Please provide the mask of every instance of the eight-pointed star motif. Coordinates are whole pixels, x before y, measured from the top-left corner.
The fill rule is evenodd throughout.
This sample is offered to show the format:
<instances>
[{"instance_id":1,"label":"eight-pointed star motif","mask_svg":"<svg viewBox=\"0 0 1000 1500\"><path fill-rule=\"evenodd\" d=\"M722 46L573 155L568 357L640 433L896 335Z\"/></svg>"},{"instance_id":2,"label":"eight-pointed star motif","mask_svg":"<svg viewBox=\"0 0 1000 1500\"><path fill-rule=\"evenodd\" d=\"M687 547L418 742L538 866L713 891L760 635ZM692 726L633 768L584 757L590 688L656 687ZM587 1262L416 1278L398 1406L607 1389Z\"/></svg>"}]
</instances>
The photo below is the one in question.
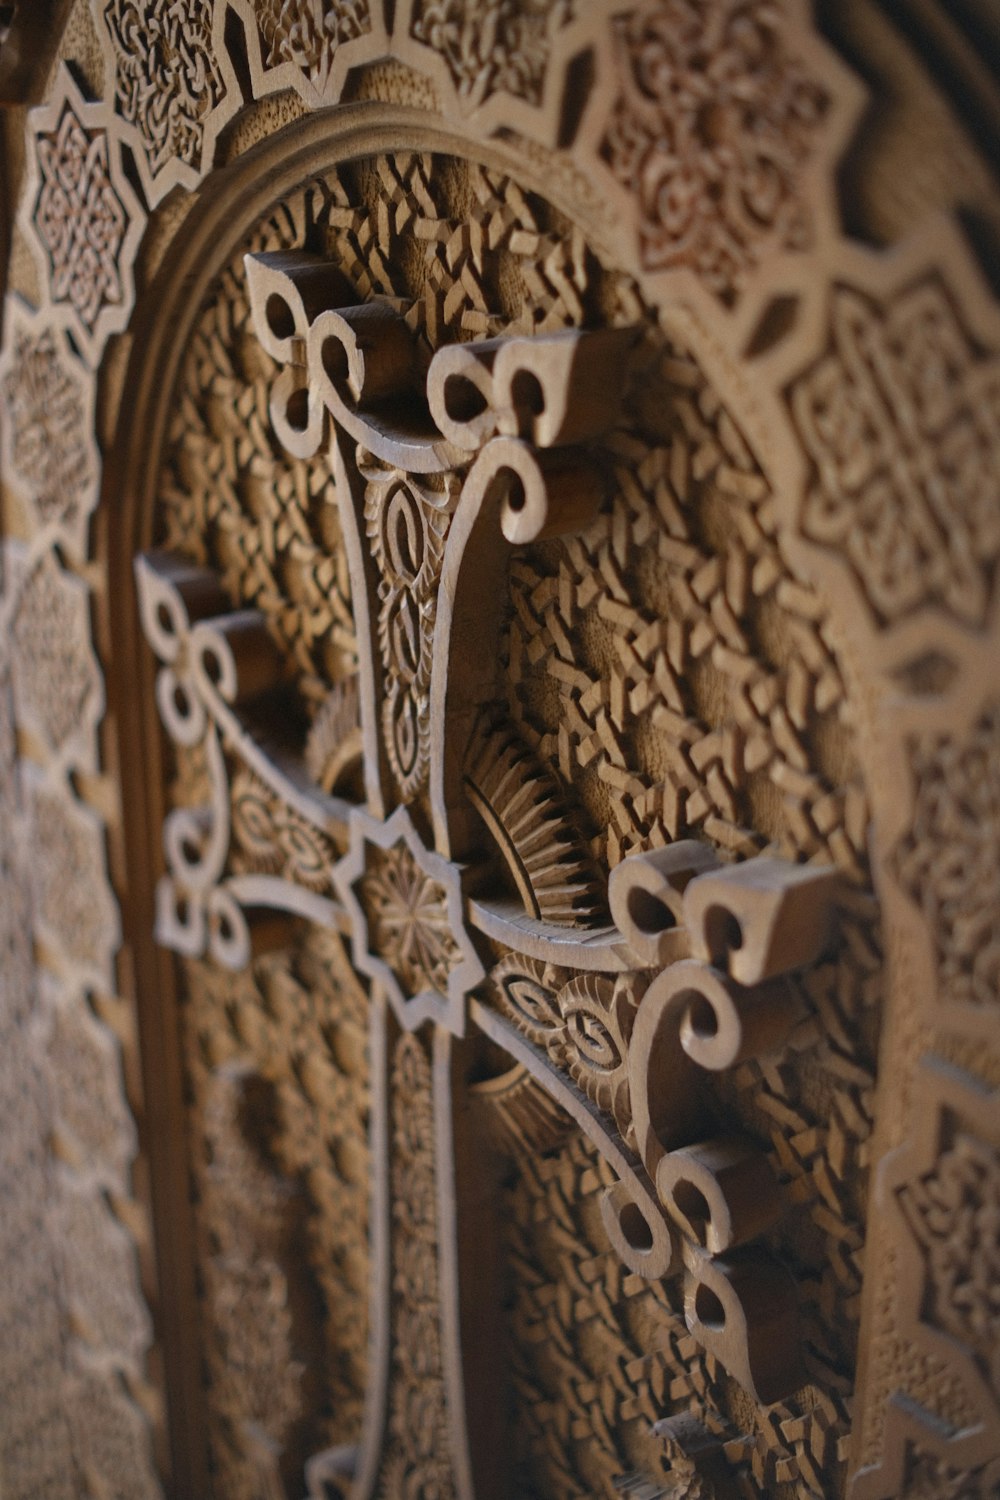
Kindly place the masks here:
<instances>
[{"instance_id":1,"label":"eight-pointed star motif","mask_svg":"<svg viewBox=\"0 0 1000 1500\"><path fill-rule=\"evenodd\" d=\"M58 72L49 103L30 112L27 180L22 200L23 226L38 260L42 280L52 304L53 321L68 326L87 363L96 368L109 335L125 330L131 312L134 292L133 265L145 225L145 212L122 167L119 125L106 105L87 103L64 63Z\"/></svg>"},{"instance_id":2,"label":"eight-pointed star motif","mask_svg":"<svg viewBox=\"0 0 1000 1500\"><path fill-rule=\"evenodd\" d=\"M360 971L383 986L402 1026L411 1031L430 1017L460 1036L465 1032L465 995L486 973L464 924L459 868L424 846L405 807L399 807L385 823L358 808L351 815L351 849L333 872L338 892L350 916L354 963Z\"/></svg>"},{"instance_id":3,"label":"eight-pointed star motif","mask_svg":"<svg viewBox=\"0 0 1000 1500\"><path fill-rule=\"evenodd\" d=\"M130 126L129 138L147 201L152 208L176 185L192 191L212 164L219 133L240 107L241 96L231 58L221 39L227 11L224 0L95 0L94 9L117 114Z\"/></svg>"}]
</instances>

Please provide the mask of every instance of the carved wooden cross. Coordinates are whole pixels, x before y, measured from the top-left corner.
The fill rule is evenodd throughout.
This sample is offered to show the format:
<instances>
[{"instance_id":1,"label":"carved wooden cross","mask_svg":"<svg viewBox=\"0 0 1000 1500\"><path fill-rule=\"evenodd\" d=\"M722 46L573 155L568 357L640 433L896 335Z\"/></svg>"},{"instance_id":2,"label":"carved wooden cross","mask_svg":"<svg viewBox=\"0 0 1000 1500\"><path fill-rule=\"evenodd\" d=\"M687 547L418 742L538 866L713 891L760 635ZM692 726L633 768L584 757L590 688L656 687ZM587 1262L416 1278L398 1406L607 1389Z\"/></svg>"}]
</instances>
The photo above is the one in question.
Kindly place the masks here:
<instances>
[{"instance_id":1,"label":"carved wooden cross","mask_svg":"<svg viewBox=\"0 0 1000 1500\"><path fill-rule=\"evenodd\" d=\"M163 553L137 560L144 631L162 663L156 690L164 725L180 745L202 745L213 795L205 808L174 808L164 826L167 871L158 888L158 939L171 948L239 968L266 945L288 941L287 913L341 930L370 989L372 1092L372 1359L364 1428L356 1449L319 1454L310 1465L311 1495L348 1481L354 1500L367 1500L405 1476L405 1494L484 1500L502 1492L503 1404L497 1374L491 1181L468 1109L466 1079L479 1036L511 1058L501 1094L512 1140L543 1150L554 1118L576 1122L616 1176L601 1205L610 1244L631 1271L646 1277L684 1276L687 1328L762 1403L785 1396L801 1382L793 1283L779 1262L755 1243L781 1221L782 1194L760 1147L719 1127L711 1075L781 1046L799 1015L788 973L816 960L830 939L834 872L762 858L723 867L711 847L691 841L628 857L605 880L563 814L554 776L529 760L498 706L498 667L510 558L518 546L583 530L607 498L600 441L617 420L633 334L618 330L512 337L421 351L399 303L379 298L360 306L336 266L301 253L250 255L245 259L257 339L280 368L269 405L274 432L291 454L305 459L330 446L358 638L359 676L334 690L335 744L315 776L262 732L258 708L284 670L261 612L230 607L213 573ZM271 873L241 873L229 859L233 835L281 853ZM353 775L364 801L342 795Z\"/></svg>"}]
</instances>

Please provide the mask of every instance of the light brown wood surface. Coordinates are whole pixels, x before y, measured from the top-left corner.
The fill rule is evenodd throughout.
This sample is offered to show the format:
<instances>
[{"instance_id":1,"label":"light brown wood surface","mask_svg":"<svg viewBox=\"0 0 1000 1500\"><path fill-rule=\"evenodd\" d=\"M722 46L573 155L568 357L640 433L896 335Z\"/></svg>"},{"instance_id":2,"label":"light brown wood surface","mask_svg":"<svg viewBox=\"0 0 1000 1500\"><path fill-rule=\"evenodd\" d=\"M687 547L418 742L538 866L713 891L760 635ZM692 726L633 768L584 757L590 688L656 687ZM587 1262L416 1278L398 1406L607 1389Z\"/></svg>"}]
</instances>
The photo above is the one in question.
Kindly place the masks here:
<instances>
[{"instance_id":1,"label":"light brown wood surface","mask_svg":"<svg viewBox=\"0 0 1000 1500\"><path fill-rule=\"evenodd\" d=\"M0 362L0 1492L6 1500L504 1500L981 1497L1000 1490L997 1215L1000 1204L1000 609L999 29L983 1L782 0L69 0L0 6L4 302Z\"/></svg>"}]
</instances>

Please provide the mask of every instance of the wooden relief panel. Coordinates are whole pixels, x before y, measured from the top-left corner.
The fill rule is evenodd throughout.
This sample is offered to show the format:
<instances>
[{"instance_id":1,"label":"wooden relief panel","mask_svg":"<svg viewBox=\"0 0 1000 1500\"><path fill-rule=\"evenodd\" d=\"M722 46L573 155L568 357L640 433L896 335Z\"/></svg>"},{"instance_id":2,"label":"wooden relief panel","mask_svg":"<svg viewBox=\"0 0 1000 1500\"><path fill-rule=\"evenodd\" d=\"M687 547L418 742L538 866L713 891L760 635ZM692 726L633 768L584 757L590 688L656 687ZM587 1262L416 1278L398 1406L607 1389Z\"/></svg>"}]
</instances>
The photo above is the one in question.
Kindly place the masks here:
<instances>
[{"instance_id":1,"label":"wooden relief panel","mask_svg":"<svg viewBox=\"0 0 1000 1500\"><path fill-rule=\"evenodd\" d=\"M998 199L983 152L998 95L986 64L994 33L971 1L908 26L864 0L832 16L803 4L454 4L311 0L76 0L55 50L24 82L24 153L7 131L13 218L0 367L4 547L0 719L2 1002L5 1214L0 1491L12 1494L490 1500L494 1497L987 1496L999 1485L994 1224L999 1182L997 565L1000 554L1000 322L990 284ZM924 116L938 127L921 163L904 136ZM886 124L865 113L858 57Z\"/></svg>"}]
</instances>

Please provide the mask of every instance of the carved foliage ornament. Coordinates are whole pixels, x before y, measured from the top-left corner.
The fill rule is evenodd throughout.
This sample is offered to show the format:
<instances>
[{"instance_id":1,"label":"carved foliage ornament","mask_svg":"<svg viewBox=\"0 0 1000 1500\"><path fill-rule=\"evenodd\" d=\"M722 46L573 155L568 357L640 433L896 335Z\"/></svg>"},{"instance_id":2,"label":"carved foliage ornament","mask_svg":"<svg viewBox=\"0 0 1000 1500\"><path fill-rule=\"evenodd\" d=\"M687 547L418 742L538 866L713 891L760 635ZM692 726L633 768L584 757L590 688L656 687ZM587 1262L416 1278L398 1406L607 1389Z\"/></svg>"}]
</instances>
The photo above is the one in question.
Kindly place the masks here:
<instances>
[{"instance_id":1,"label":"carved foliage ornament","mask_svg":"<svg viewBox=\"0 0 1000 1500\"><path fill-rule=\"evenodd\" d=\"M629 328L446 344L423 366L403 304L380 296L358 305L337 266L299 251L247 255L248 294L257 338L278 369L269 403L277 438L300 458L329 448L360 648L357 684L365 807L310 785L286 758L267 751L253 717L284 689L285 668L258 609L231 609L213 573L162 553L138 561L144 629L162 663L156 694L166 726L180 747L203 747L210 802L173 810L164 829L168 872L160 886L160 939L174 948L236 967L284 940L290 914L348 932L356 969L371 980L374 1139L388 1142L394 1216L374 1215L373 1255L391 1270L372 1310L373 1325L388 1329L359 1454L316 1456L313 1475L353 1472L357 1495L377 1493L399 1460L392 1437L414 1349L426 1350L422 1389L427 1400L440 1380L449 1436L434 1446L435 1491L446 1495L469 1464L486 1487L484 1427L465 1427L465 1400L487 1399L456 1386L464 1339L456 1217L468 1191L449 1122L462 1097L456 1070L466 1035L481 1032L590 1138L610 1172L601 1210L608 1238L630 1272L646 1279L683 1275L688 1329L758 1401L773 1402L803 1381L792 1279L762 1245L783 1217L782 1195L770 1164L754 1141L713 1126L709 1080L747 1059L780 1051L802 1014L787 976L816 962L831 941L836 875L763 857L725 868L708 846L685 841L619 863L606 896L593 881L551 808L532 832L519 813L539 801L538 782L511 757L485 770L482 737L496 721L498 643L508 571L519 547L587 529L605 499L604 439L616 423L624 381L607 382L609 362L624 373L637 335ZM268 829L289 826L273 809L283 802L326 848L333 901L286 858L279 873L241 873L238 762L253 772L256 803L270 802ZM433 1223L436 1254L419 1270L425 1225ZM486 980L487 953L506 955ZM401 1322L430 1318L426 1336ZM425 1134L419 1150L399 1132Z\"/></svg>"}]
</instances>

